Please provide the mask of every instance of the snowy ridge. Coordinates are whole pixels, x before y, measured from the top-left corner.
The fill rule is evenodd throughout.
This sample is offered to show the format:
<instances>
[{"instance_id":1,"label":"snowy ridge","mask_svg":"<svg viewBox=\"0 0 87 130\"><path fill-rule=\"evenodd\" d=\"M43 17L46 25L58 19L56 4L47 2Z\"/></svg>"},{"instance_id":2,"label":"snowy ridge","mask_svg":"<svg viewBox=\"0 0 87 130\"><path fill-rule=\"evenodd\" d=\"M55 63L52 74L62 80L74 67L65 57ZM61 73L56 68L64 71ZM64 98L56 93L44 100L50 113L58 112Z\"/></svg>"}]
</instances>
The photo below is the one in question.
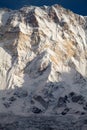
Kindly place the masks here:
<instances>
[{"instance_id":1,"label":"snowy ridge","mask_svg":"<svg viewBox=\"0 0 87 130\"><path fill-rule=\"evenodd\" d=\"M6 9L1 9L0 12L0 94L0 112L5 112L9 113L11 112L17 114L43 113L44 114L72 114L79 115L87 113L87 94L86 96L87 90L87 39L86 37L87 33L87 29L86 25L87 21L87 18L76 14L70 11L65 9L58 5L54 5L50 7L49 6L37 7L29 6L31 7L24 7L19 10L14 11Z\"/></svg>"}]
</instances>

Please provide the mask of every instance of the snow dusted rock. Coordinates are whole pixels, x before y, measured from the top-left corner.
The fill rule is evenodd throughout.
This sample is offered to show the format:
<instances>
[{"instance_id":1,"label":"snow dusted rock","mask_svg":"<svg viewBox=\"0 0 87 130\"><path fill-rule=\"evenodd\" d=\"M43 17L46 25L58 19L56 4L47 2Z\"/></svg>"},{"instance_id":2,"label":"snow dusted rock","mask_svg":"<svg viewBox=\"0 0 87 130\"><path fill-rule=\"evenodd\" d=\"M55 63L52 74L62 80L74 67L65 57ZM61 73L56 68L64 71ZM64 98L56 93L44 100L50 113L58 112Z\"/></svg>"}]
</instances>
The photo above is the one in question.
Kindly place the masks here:
<instances>
[{"instance_id":1,"label":"snow dusted rock","mask_svg":"<svg viewBox=\"0 0 87 130\"><path fill-rule=\"evenodd\" d=\"M87 36L87 18L76 14L70 11L65 9L58 5L52 5L54 6L33 7L35 6L25 7L18 10L14 10L14 11L6 9L1 9L0 12L0 112L11 112L17 114L28 114L32 113L32 107L36 111L40 110L40 113L47 114L75 114L78 110L80 114L81 112L87 113L86 105L87 103ZM75 94L70 97L70 93Z\"/></svg>"}]
</instances>

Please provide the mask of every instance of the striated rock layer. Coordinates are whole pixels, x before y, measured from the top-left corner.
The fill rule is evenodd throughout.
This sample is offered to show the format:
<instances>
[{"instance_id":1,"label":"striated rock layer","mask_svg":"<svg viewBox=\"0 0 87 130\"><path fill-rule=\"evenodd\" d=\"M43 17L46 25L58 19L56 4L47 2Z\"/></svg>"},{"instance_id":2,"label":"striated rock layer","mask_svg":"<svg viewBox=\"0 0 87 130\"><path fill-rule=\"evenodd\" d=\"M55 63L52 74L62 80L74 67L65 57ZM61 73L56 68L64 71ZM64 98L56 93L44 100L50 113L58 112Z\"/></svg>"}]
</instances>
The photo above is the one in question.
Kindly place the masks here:
<instances>
[{"instance_id":1,"label":"striated rock layer","mask_svg":"<svg viewBox=\"0 0 87 130\"><path fill-rule=\"evenodd\" d=\"M11 112L17 114L43 113L44 114L63 114L61 115L69 114L82 115L87 113L87 18L76 14L70 11L65 9L58 5L54 5L50 7L49 6L37 7L32 6L28 7L24 7L18 10L0 9L0 112L5 112L9 113Z\"/></svg>"}]
</instances>

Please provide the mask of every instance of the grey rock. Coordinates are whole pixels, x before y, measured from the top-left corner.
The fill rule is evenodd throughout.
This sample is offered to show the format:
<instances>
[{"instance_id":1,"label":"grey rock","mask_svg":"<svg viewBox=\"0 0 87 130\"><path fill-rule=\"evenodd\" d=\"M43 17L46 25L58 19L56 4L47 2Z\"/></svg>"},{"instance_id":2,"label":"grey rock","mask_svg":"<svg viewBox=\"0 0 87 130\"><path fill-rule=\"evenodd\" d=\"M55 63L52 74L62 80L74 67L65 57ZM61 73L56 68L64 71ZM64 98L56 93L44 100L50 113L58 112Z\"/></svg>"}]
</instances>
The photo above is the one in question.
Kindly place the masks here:
<instances>
[{"instance_id":1,"label":"grey rock","mask_svg":"<svg viewBox=\"0 0 87 130\"><path fill-rule=\"evenodd\" d=\"M14 93L13 95L14 95L20 98L23 98L28 96L28 92L25 90L21 89L17 89Z\"/></svg>"},{"instance_id":2,"label":"grey rock","mask_svg":"<svg viewBox=\"0 0 87 130\"><path fill-rule=\"evenodd\" d=\"M65 115L69 112L70 109L69 108L65 108L63 112L60 114Z\"/></svg>"},{"instance_id":3,"label":"grey rock","mask_svg":"<svg viewBox=\"0 0 87 130\"><path fill-rule=\"evenodd\" d=\"M40 102L40 103L46 110L48 107L48 102L47 102L40 96L34 96L34 99L39 102Z\"/></svg>"},{"instance_id":4,"label":"grey rock","mask_svg":"<svg viewBox=\"0 0 87 130\"><path fill-rule=\"evenodd\" d=\"M73 97L72 95L72 100L73 102L77 102L81 104L84 102L84 99L82 95L74 95Z\"/></svg>"},{"instance_id":5,"label":"grey rock","mask_svg":"<svg viewBox=\"0 0 87 130\"><path fill-rule=\"evenodd\" d=\"M58 101L58 107L65 107L66 105L66 98L64 97L60 97Z\"/></svg>"},{"instance_id":6,"label":"grey rock","mask_svg":"<svg viewBox=\"0 0 87 130\"><path fill-rule=\"evenodd\" d=\"M33 107L32 110L33 113L39 114L43 111L37 107Z\"/></svg>"},{"instance_id":7,"label":"grey rock","mask_svg":"<svg viewBox=\"0 0 87 130\"><path fill-rule=\"evenodd\" d=\"M83 107L83 109L87 111L87 103L85 103Z\"/></svg>"},{"instance_id":8,"label":"grey rock","mask_svg":"<svg viewBox=\"0 0 87 130\"><path fill-rule=\"evenodd\" d=\"M16 100L17 99L13 96L9 98L9 101L13 101L12 102Z\"/></svg>"},{"instance_id":9,"label":"grey rock","mask_svg":"<svg viewBox=\"0 0 87 130\"><path fill-rule=\"evenodd\" d=\"M4 102L3 105L7 108L9 108L11 106L11 102Z\"/></svg>"}]
</instances>

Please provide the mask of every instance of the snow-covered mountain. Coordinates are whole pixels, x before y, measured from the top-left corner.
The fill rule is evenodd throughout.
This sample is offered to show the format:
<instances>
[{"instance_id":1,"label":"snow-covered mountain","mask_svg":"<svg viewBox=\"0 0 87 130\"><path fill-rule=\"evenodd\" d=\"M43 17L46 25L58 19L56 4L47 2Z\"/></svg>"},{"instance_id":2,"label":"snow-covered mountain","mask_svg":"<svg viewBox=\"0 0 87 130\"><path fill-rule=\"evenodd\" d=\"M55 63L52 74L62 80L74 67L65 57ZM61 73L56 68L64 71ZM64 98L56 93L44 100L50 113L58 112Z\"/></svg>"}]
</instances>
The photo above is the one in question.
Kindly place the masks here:
<instances>
[{"instance_id":1,"label":"snow-covered mountain","mask_svg":"<svg viewBox=\"0 0 87 130\"><path fill-rule=\"evenodd\" d=\"M67 10L62 7L58 5L52 5L54 6L33 7L35 6L24 7L19 10L0 9L0 112L20 114L24 114L24 115L33 113L44 114L58 114L62 115L69 114L82 115L87 113L87 17L85 17L75 14L69 10Z\"/></svg>"}]
</instances>

